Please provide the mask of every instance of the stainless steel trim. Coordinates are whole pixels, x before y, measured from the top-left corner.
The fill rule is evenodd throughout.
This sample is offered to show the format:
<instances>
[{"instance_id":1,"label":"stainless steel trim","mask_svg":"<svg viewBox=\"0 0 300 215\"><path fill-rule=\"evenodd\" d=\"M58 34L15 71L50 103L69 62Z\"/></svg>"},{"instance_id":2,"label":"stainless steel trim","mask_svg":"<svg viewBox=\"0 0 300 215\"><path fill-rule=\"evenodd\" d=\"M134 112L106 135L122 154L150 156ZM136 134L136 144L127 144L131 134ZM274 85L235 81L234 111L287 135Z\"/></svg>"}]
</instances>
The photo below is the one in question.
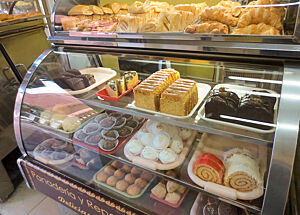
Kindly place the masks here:
<instances>
[{"instance_id":1,"label":"stainless steel trim","mask_svg":"<svg viewBox=\"0 0 300 215\"><path fill-rule=\"evenodd\" d=\"M25 182L25 184L26 184L28 188L33 189L33 188L28 181L23 169L21 163L21 161L25 158L24 155L23 156L17 159L17 164L23 178Z\"/></svg>"},{"instance_id":2,"label":"stainless steel trim","mask_svg":"<svg viewBox=\"0 0 300 215\"><path fill-rule=\"evenodd\" d=\"M262 214L265 215L269 215L284 214L285 206L287 201L292 174L297 144L299 128L300 112L300 98L299 94L300 90L300 79L299 64L285 63L284 72L280 103L278 111L278 119L270 165L264 199Z\"/></svg>"},{"instance_id":3,"label":"stainless steel trim","mask_svg":"<svg viewBox=\"0 0 300 215\"><path fill-rule=\"evenodd\" d=\"M27 86L33 74L36 69L49 54L53 51L53 47L51 47L38 57L37 59L32 65L29 69L22 82L18 90L15 102L14 113L14 131L17 143L20 150L23 155L27 154L23 144L21 131L20 118L21 109L24 96Z\"/></svg>"}]
</instances>

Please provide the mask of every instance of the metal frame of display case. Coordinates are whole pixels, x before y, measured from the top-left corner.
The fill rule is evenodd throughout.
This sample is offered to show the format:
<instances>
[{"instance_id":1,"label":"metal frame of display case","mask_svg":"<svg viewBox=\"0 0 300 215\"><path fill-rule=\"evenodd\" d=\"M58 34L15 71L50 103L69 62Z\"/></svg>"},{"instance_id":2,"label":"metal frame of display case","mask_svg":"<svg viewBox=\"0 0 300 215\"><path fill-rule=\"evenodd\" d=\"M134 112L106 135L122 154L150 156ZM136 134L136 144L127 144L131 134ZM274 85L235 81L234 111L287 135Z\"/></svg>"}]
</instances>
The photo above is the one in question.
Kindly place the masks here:
<instances>
[{"instance_id":1,"label":"metal frame of display case","mask_svg":"<svg viewBox=\"0 0 300 215\"><path fill-rule=\"evenodd\" d=\"M277 125L273 141L273 146L266 184L263 205L261 209L254 208L252 212L259 213L265 215L278 215L283 214L287 200L291 181L295 156L299 129L300 111L300 78L299 65L296 61L290 60L285 60L281 58L284 66L280 104L279 103ZM33 74L46 57L56 48L52 47L41 55L34 63L26 75L17 95L14 116L14 126L16 138L20 149L23 154L28 155L23 144L21 131L20 116L23 98L28 84ZM152 119L169 123L174 123L183 127L192 128L202 132L214 133L228 136L234 138L243 138L242 136L231 134L216 130L206 128L205 126L194 127L190 127L188 123L179 123L171 119L166 120L156 116L128 110L123 108L109 107L109 105L104 105L98 103L98 107L106 108ZM234 57L226 55L210 55L198 53L198 58L203 55L212 59L220 59L229 60L242 59L244 56L236 56ZM116 52L121 51L139 54L139 50L131 50L101 47L95 47L96 51L100 49L104 52L113 50ZM142 51L148 55L152 54L158 56L163 54L167 55L172 52L162 51L156 52L148 50ZM187 55L196 56L196 53L176 52L176 56L185 56ZM90 47L77 46L73 49L79 51L89 50ZM245 140L258 144L264 143L256 140L250 137ZM251 57L244 58L253 61L255 60L260 61L265 58ZM231 200L232 203L243 207L243 205ZM207 192L203 190L201 192Z\"/></svg>"}]
</instances>

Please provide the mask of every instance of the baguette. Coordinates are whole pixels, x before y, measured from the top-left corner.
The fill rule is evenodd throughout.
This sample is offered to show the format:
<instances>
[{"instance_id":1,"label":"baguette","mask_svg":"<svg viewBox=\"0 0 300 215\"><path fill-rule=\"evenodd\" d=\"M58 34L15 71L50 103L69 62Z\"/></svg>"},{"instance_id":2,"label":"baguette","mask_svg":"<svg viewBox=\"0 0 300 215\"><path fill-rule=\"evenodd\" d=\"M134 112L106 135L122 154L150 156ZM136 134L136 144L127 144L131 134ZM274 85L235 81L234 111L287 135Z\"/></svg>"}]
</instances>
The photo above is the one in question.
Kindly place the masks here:
<instances>
[{"instance_id":1,"label":"baguette","mask_svg":"<svg viewBox=\"0 0 300 215\"><path fill-rule=\"evenodd\" d=\"M90 6L86 5L77 5L75 6L69 10L68 15L72 16L73 15L92 15L93 13L92 8L91 10Z\"/></svg>"}]
</instances>

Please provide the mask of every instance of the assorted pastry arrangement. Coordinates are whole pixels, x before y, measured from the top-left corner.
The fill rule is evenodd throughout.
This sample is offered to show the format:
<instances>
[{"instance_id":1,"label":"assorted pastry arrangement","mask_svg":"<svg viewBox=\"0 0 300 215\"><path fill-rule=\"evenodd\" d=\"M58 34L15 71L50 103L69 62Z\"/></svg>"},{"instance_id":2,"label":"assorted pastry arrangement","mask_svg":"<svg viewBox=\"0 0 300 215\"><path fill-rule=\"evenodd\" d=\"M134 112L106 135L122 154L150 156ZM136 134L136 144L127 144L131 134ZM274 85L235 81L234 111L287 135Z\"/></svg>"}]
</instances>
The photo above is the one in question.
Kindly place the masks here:
<instances>
[{"instance_id":1,"label":"assorted pastry arrangement","mask_svg":"<svg viewBox=\"0 0 300 215\"><path fill-rule=\"evenodd\" d=\"M285 15L285 7L263 7L259 5L267 5L278 4L277 0L256 0L249 3L249 7L243 7L240 2L236 2L229 0L222 0L216 5L210 7L205 3L196 3L172 5L166 2L145 0L145 2L135 1L130 7L125 3L110 3L103 6L87 5L77 5L70 9L67 17L62 18L62 26L65 31L75 30L76 31L90 31L111 32L115 31L119 32L134 33L163 32L177 32L184 31L188 33L223 34L235 34L276 35L280 35L283 29L282 21Z\"/></svg>"},{"instance_id":2,"label":"assorted pastry arrangement","mask_svg":"<svg viewBox=\"0 0 300 215\"><path fill-rule=\"evenodd\" d=\"M150 184L154 176L147 172L135 167L131 167L127 165L121 163L117 161L114 161L107 165L94 175L94 183L99 183L124 195L131 198L137 198L142 195Z\"/></svg>"},{"instance_id":3,"label":"assorted pastry arrangement","mask_svg":"<svg viewBox=\"0 0 300 215\"><path fill-rule=\"evenodd\" d=\"M268 91L262 90L260 91L254 90L250 93L246 94L240 98L236 93L231 91L224 88L220 88L212 91L207 100L205 104L205 117L224 121L236 123L256 128L263 129L270 129L270 126L263 124L268 123L273 124L274 116L274 108L276 101L276 97L272 97ZM250 119L253 122L249 122ZM264 95L257 95L262 94Z\"/></svg>"},{"instance_id":4,"label":"assorted pastry arrangement","mask_svg":"<svg viewBox=\"0 0 300 215\"><path fill-rule=\"evenodd\" d=\"M27 13L17 14L16 15L1 13L0 16L0 23L5 22L7 22L15 20L27 18L32 17L38 16L42 16L45 15L39 12L33 11L31 11Z\"/></svg>"},{"instance_id":5,"label":"assorted pastry arrangement","mask_svg":"<svg viewBox=\"0 0 300 215\"><path fill-rule=\"evenodd\" d=\"M124 114L117 112L107 111L98 115L91 119L81 127L75 132L73 137L80 142L88 145L94 147L99 148L105 152L113 151L118 146L129 136L143 123L145 119L140 117L133 117L132 115Z\"/></svg>"},{"instance_id":6,"label":"assorted pastry arrangement","mask_svg":"<svg viewBox=\"0 0 300 215\"><path fill-rule=\"evenodd\" d=\"M126 71L128 72L124 72L124 74L119 78L115 78L117 79L110 80L106 83L105 88L107 92L107 95L111 97L116 98L122 95L131 89L139 83L138 73L135 71Z\"/></svg>"},{"instance_id":7,"label":"assorted pastry arrangement","mask_svg":"<svg viewBox=\"0 0 300 215\"><path fill-rule=\"evenodd\" d=\"M161 69L161 70L152 74L148 78L141 82L138 86L134 88L134 92L135 106L141 108L149 110L168 114L178 116L185 116L189 114L193 109L198 102L198 91L197 84L194 80L184 79L180 78L180 73L173 69Z\"/></svg>"},{"instance_id":8,"label":"assorted pastry arrangement","mask_svg":"<svg viewBox=\"0 0 300 215\"><path fill-rule=\"evenodd\" d=\"M100 165L101 167L102 165L99 155L97 153L93 152L90 150L82 148L77 152L74 155L74 162L73 164L79 168L85 170L98 170Z\"/></svg>"},{"instance_id":9,"label":"assorted pastry arrangement","mask_svg":"<svg viewBox=\"0 0 300 215\"><path fill-rule=\"evenodd\" d=\"M189 141L190 139L195 137L195 133L191 130L170 125L156 122L155 121L147 120L143 126L135 135L126 145L124 149L125 156L130 160L135 160L136 157L141 158L144 164L149 163L158 164L160 168L172 169L181 164L185 158L192 141Z\"/></svg>"},{"instance_id":10,"label":"assorted pastry arrangement","mask_svg":"<svg viewBox=\"0 0 300 215\"><path fill-rule=\"evenodd\" d=\"M208 182L212 182L218 184L224 185L228 187L232 188L240 192L250 192L258 188L263 184L263 180L260 172L260 168L257 159L253 156L251 152L245 149L234 148L224 153L224 157L223 161L215 155L208 153L204 153L200 154L196 160L193 165L193 171L194 175L198 177L202 180Z\"/></svg>"}]
</instances>

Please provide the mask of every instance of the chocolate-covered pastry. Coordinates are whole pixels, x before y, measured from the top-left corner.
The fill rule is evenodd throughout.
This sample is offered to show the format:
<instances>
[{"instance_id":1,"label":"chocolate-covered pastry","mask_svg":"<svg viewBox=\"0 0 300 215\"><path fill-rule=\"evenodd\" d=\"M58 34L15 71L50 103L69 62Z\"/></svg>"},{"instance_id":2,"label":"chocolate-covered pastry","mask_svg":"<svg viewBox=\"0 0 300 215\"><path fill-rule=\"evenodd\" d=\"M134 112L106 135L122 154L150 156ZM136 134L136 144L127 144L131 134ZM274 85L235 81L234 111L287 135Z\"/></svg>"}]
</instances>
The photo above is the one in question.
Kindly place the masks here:
<instances>
[{"instance_id":1,"label":"chocolate-covered pastry","mask_svg":"<svg viewBox=\"0 0 300 215\"><path fill-rule=\"evenodd\" d=\"M238 215L238 211L236 207L224 202L220 202L219 206L218 207L218 215Z\"/></svg>"},{"instance_id":2,"label":"chocolate-covered pastry","mask_svg":"<svg viewBox=\"0 0 300 215\"><path fill-rule=\"evenodd\" d=\"M232 116L236 116L237 111L238 109L239 101L239 97L235 93L230 91L226 91L225 88L221 88L218 90L214 90L211 94L206 102L205 107L205 113L206 117L215 119L219 119L225 120L221 118L220 117L220 115Z\"/></svg>"}]
</instances>

